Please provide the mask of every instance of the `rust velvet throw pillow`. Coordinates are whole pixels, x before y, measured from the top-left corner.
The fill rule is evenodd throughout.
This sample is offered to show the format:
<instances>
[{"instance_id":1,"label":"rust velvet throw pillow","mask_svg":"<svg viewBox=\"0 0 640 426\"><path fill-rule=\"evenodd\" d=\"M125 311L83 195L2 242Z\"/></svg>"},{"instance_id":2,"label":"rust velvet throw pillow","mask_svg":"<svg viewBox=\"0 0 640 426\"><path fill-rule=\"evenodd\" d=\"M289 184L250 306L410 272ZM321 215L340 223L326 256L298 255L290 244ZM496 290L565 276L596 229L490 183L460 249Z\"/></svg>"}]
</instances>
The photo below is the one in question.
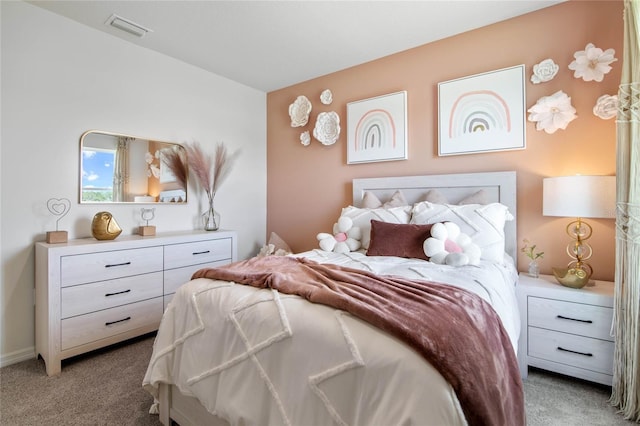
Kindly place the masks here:
<instances>
[{"instance_id":1,"label":"rust velvet throw pillow","mask_svg":"<svg viewBox=\"0 0 640 426\"><path fill-rule=\"evenodd\" d=\"M370 244L366 254L369 256L391 256L429 260L424 251L423 246L424 241L430 237L430 231L433 224L401 224L384 222L375 220L371 220L371 234Z\"/></svg>"}]
</instances>

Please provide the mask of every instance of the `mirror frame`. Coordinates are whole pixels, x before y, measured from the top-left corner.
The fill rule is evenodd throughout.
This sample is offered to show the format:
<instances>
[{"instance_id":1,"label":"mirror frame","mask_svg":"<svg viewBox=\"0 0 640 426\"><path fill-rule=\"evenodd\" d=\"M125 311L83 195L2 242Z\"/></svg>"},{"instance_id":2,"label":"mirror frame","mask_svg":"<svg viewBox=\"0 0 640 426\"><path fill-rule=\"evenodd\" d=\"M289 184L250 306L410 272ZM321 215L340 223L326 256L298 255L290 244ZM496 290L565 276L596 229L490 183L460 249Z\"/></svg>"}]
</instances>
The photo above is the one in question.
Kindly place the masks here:
<instances>
[{"instance_id":1,"label":"mirror frame","mask_svg":"<svg viewBox=\"0 0 640 426\"><path fill-rule=\"evenodd\" d=\"M188 197L188 190L177 183L171 172L161 159L161 151L171 147L185 148L179 143L158 140L109 131L95 130L87 130L80 136L78 200L80 204L151 204L155 205L160 204L164 205L171 204L183 205L187 203ZM137 188L146 189L145 194L140 190L131 189L126 195L131 199L126 201L92 200L83 200L83 181L85 162L84 148L90 135L112 136L116 138L130 138L135 142L147 142L146 146L141 150L139 145L132 145L136 148L134 155L134 163L131 162L131 154L128 159L128 174L136 176ZM158 147L149 144L163 144ZM143 183L146 179L146 188ZM136 165L135 169L132 164ZM101 148L97 146L93 148Z\"/></svg>"}]
</instances>

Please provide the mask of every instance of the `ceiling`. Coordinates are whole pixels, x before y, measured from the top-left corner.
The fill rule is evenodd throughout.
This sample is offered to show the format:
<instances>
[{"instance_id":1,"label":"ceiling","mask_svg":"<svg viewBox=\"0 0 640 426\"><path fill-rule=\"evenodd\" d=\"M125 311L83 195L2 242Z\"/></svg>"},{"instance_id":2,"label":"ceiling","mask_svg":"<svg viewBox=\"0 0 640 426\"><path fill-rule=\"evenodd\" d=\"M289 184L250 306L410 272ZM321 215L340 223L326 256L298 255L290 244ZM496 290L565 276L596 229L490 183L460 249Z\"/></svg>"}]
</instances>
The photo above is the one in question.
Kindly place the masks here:
<instances>
[{"instance_id":1,"label":"ceiling","mask_svg":"<svg viewBox=\"0 0 640 426\"><path fill-rule=\"evenodd\" d=\"M431 42L556 4L564 0L495 0L351 1L187 1L108 1L104 0L68 1L28 1L33 4L122 39L164 54L259 90L269 92ZM113 13L153 30L141 38L104 24Z\"/></svg>"}]
</instances>

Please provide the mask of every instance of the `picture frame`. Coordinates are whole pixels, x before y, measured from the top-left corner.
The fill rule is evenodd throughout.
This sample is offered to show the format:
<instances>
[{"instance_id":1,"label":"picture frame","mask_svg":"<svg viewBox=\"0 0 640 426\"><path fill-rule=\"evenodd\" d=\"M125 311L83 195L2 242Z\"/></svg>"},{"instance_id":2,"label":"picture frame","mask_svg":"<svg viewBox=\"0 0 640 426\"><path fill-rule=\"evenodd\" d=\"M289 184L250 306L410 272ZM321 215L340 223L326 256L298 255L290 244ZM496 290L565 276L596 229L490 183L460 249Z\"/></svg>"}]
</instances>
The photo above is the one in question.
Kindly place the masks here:
<instances>
[{"instance_id":1,"label":"picture frame","mask_svg":"<svg viewBox=\"0 0 640 426\"><path fill-rule=\"evenodd\" d=\"M407 91L401 91L357 101L347 103L347 164L355 164L372 162L403 160L408 159L407 146Z\"/></svg>"},{"instance_id":2,"label":"picture frame","mask_svg":"<svg viewBox=\"0 0 640 426\"><path fill-rule=\"evenodd\" d=\"M511 150L521 150L526 148L525 65L509 67L438 83L438 155L441 156L482 153Z\"/></svg>"}]
</instances>

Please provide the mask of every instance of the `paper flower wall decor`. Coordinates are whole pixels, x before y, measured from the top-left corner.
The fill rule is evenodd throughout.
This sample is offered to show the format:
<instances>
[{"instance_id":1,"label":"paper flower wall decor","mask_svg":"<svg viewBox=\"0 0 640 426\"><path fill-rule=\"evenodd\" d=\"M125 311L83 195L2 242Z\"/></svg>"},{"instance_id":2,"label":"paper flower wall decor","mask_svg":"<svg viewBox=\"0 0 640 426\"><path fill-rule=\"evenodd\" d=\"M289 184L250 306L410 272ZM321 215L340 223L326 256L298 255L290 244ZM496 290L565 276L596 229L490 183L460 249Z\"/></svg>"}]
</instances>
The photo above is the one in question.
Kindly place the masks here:
<instances>
[{"instance_id":1,"label":"paper flower wall decor","mask_svg":"<svg viewBox=\"0 0 640 426\"><path fill-rule=\"evenodd\" d=\"M618 59L614 58L615 50L610 48L605 51L596 47L592 43L588 43L583 51L578 51L574 53L574 60L569 64L568 68L574 71L574 78L581 78L585 81L594 81L601 82L605 74L609 73L612 68L610 64Z\"/></svg>"},{"instance_id":2,"label":"paper flower wall decor","mask_svg":"<svg viewBox=\"0 0 640 426\"><path fill-rule=\"evenodd\" d=\"M300 141L303 146L309 146L310 144L311 139L310 136L309 131L305 131L300 134Z\"/></svg>"},{"instance_id":3,"label":"paper flower wall decor","mask_svg":"<svg viewBox=\"0 0 640 426\"><path fill-rule=\"evenodd\" d=\"M551 95L540 98L535 105L528 109L529 115L528 120L532 122L536 122L536 130L543 130L547 133L551 134L560 129L566 129L567 125L577 117L576 110L571 104L571 98L561 90Z\"/></svg>"},{"instance_id":4,"label":"paper flower wall decor","mask_svg":"<svg viewBox=\"0 0 640 426\"><path fill-rule=\"evenodd\" d=\"M300 127L304 126L308 123L309 115L312 109L311 103L306 96L301 95L297 97L295 101L289 106L289 114L291 121L291 127Z\"/></svg>"},{"instance_id":5,"label":"paper flower wall decor","mask_svg":"<svg viewBox=\"0 0 640 426\"><path fill-rule=\"evenodd\" d=\"M553 79L556 75L560 67L551 59L546 59L541 62L533 66L533 73L530 79L533 84L537 84L549 81Z\"/></svg>"},{"instance_id":6,"label":"paper flower wall decor","mask_svg":"<svg viewBox=\"0 0 640 426\"><path fill-rule=\"evenodd\" d=\"M594 115L602 119L610 119L616 117L617 113L618 105L618 97L615 95L601 95L597 100L593 110Z\"/></svg>"},{"instance_id":7,"label":"paper flower wall decor","mask_svg":"<svg viewBox=\"0 0 640 426\"><path fill-rule=\"evenodd\" d=\"M332 98L332 94L331 90L327 89L321 93L320 98L322 104L327 105L331 104L333 99Z\"/></svg>"},{"instance_id":8,"label":"paper flower wall decor","mask_svg":"<svg viewBox=\"0 0 640 426\"><path fill-rule=\"evenodd\" d=\"M337 113L333 111L329 112L323 112L318 115L313 132L313 136L324 145L332 145L338 140L340 132L339 117Z\"/></svg>"}]
</instances>

